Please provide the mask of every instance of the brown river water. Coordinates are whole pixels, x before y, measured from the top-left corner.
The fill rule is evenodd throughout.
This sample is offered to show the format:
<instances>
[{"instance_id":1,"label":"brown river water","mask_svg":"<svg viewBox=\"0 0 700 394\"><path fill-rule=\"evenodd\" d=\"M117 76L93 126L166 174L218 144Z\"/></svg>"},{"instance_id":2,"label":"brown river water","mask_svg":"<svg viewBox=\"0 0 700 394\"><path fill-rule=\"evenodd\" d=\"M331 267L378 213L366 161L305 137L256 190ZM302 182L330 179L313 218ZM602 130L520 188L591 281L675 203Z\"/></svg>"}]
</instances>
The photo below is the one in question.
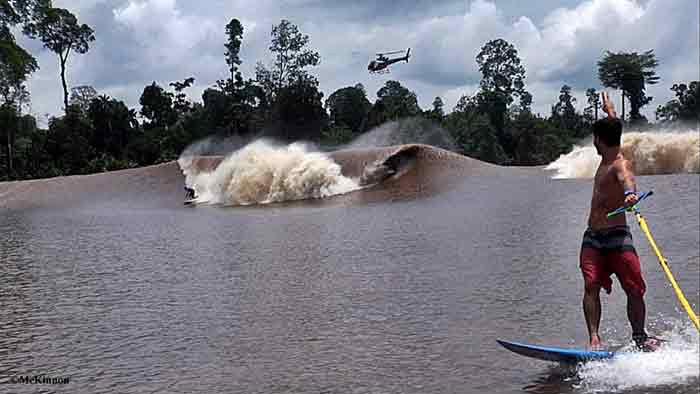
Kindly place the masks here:
<instances>
[{"instance_id":1,"label":"brown river water","mask_svg":"<svg viewBox=\"0 0 700 394\"><path fill-rule=\"evenodd\" d=\"M496 339L580 348L586 345L587 335L581 307L583 284L577 262L592 189L591 179L552 179L552 172L541 168L502 168L422 145L389 148L357 149L309 159L306 152L291 152L307 160L300 171L293 157L281 181L253 154L229 162L228 175L211 173L222 158L197 158L187 161L188 178L204 201L188 206L182 205L184 177L177 163L96 175L0 184L0 393L427 393L697 393L700 373L699 334L685 315L634 218L627 215L647 282L648 331L671 341L662 351L569 368L519 356L497 345ZM697 312L700 300L700 178L696 173L638 176L639 190L654 190L654 194L641 208L689 301ZM623 291L615 279L612 295L603 294L602 338L611 346L625 346L631 341ZM12 384L18 376L70 377L68 384ZM306 192L320 198L290 202L279 202ZM245 197L270 204L234 205Z\"/></svg>"}]
</instances>

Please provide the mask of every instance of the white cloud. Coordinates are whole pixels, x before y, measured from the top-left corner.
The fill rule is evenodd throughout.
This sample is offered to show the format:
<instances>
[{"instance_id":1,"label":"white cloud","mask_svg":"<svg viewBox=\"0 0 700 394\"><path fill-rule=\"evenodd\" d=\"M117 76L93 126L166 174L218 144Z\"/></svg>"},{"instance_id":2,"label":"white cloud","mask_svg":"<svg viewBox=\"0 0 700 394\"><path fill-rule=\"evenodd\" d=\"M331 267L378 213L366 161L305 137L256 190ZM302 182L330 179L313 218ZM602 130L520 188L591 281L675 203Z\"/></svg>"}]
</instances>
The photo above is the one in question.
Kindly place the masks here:
<instances>
[{"instance_id":1,"label":"white cloud","mask_svg":"<svg viewBox=\"0 0 700 394\"><path fill-rule=\"evenodd\" d=\"M132 35L142 44L155 59L150 59L169 64L174 64L183 61L189 50L195 49L202 42L209 38L214 38L219 32L220 28L213 21L193 16L183 15L177 7L175 0L149 0L141 1L131 0L125 7L114 10L114 17L117 22L127 27Z\"/></svg>"},{"instance_id":2,"label":"white cloud","mask_svg":"<svg viewBox=\"0 0 700 394\"><path fill-rule=\"evenodd\" d=\"M524 16L513 14L512 8L523 11L522 6L485 0L436 4L440 12L425 11L421 19L418 2L409 10L414 16L408 19L396 18L393 4L380 5L358 2L351 9L340 3L311 1L287 2L284 8L273 0L213 0L193 2L170 0L78 0L56 0L57 5L69 8L96 30L97 40L88 54L71 57L68 73L71 85L92 84L136 107L142 87L154 80L163 85L193 75L198 82L190 95L196 96L207 86L226 75L223 46L225 25L233 16L242 21L245 29L241 54L244 76L253 77L257 60L268 64L272 57L268 50L271 26L286 17L311 37L311 47L321 53L321 64L312 71L318 78L326 97L338 88L363 83L371 100L386 80L395 79L417 93L421 107L428 108L435 96L441 95L449 111L462 94L474 95L480 78L475 58L482 46L491 39L503 38L516 45L527 71L527 88L534 95L533 109L547 115L563 83L573 86L580 108L585 107L585 88L598 86L596 63L606 51L642 51L653 48L661 64L657 71L663 81L648 89L656 99L643 110L652 119L655 106L671 98L670 87L673 83L699 79L698 2L694 0L584 0L575 5ZM55 55L35 50L33 43L32 50L40 61L41 69L30 81L36 113L60 113L60 85ZM412 47L412 61L395 65L390 75L369 75L365 67L378 51L402 49Z\"/></svg>"},{"instance_id":3,"label":"white cloud","mask_svg":"<svg viewBox=\"0 0 700 394\"><path fill-rule=\"evenodd\" d=\"M663 79L672 75L675 80L698 79L698 4L692 0L670 2L659 0L652 0L644 3L632 0L585 0L575 7L556 9L544 17L540 26L535 25L531 19L523 16L511 21L497 7L496 3L485 0L474 0L463 15L429 19L414 27L394 26L395 30L384 36L415 39L415 60L414 66L401 71L400 75L436 85L445 85L445 93L460 85L473 85L480 77L475 59L482 45L491 39L504 38L515 45L527 71L527 86L534 97L533 107L544 114L549 112L549 106L557 100L559 89L565 83L573 87L575 92L583 92L590 87L600 88L597 78L597 62L606 51L643 51L654 48L661 64L657 71ZM653 109L671 97L667 91L671 84L664 84L664 90L659 91L658 86L649 86L650 92L659 93L656 100L643 110L653 120ZM585 102L585 94L577 96L580 103ZM678 52L677 47L684 47L684 52Z\"/></svg>"}]
</instances>

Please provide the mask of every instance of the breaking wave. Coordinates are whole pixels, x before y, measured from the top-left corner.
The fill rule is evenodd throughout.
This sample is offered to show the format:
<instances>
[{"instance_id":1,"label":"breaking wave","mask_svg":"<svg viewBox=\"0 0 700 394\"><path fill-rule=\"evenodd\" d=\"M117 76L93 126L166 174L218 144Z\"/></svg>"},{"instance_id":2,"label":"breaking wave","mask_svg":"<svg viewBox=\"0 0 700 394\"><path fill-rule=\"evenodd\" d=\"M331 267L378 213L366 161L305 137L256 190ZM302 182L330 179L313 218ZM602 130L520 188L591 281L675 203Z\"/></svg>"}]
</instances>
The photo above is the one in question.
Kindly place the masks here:
<instances>
[{"instance_id":1,"label":"breaking wave","mask_svg":"<svg viewBox=\"0 0 700 394\"><path fill-rule=\"evenodd\" d=\"M622 134L622 154L632 162L637 175L649 175L687 173L700 173L700 134L696 131L688 131L684 132L633 132ZM590 178L594 176L601 159L591 142L583 146L575 146L571 152L561 156L555 161L549 164L545 169L557 171L552 178Z\"/></svg>"},{"instance_id":2,"label":"breaking wave","mask_svg":"<svg viewBox=\"0 0 700 394\"><path fill-rule=\"evenodd\" d=\"M195 164L196 157L187 155L178 159L178 163L185 177L185 185L194 189L197 203L206 203L240 205L258 204L324 197L346 193L360 188L357 181L342 175L340 166L325 154L311 151L305 144L296 143L286 146L275 146L271 141L259 140L249 144L225 157L215 168L202 171L200 166Z\"/></svg>"}]
</instances>

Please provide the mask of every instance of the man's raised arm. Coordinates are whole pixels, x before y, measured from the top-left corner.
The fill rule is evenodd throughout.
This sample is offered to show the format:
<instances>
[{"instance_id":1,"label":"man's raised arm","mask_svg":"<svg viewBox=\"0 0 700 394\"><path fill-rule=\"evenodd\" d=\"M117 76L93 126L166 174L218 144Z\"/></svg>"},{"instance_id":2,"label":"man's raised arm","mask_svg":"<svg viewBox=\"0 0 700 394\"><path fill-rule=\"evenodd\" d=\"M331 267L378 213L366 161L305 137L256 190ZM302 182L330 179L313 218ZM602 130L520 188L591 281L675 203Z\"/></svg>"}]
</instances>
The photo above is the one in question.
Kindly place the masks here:
<instances>
[{"instance_id":1,"label":"man's raised arm","mask_svg":"<svg viewBox=\"0 0 700 394\"><path fill-rule=\"evenodd\" d=\"M602 91L601 95L602 99L602 109L608 116L608 117L613 119L617 119L617 115L614 106L612 102L609 98L607 93Z\"/></svg>"}]
</instances>

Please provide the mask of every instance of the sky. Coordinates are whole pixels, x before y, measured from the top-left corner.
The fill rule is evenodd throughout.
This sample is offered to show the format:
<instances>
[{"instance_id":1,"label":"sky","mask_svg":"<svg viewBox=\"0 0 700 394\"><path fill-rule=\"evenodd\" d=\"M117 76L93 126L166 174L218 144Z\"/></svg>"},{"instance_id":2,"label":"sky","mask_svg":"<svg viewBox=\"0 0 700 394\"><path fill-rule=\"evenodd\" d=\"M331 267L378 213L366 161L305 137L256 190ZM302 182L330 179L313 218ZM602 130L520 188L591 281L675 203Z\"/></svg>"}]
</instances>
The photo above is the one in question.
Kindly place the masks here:
<instances>
[{"instance_id":1,"label":"sky","mask_svg":"<svg viewBox=\"0 0 700 394\"><path fill-rule=\"evenodd\" d=\"M196 84L187 91L192 100L201 102L202 91L229 75L224 57L225 25L235 17L245 26L240 54L244 78L254 78L255 63L261 62L269 66L273 59L269 49L272 26L287 18L310 37L309 47L319 52L322 62L309 70L318 78L325 99L337 89L363 83L371 101L376 100L376 92L389 80L396 80L417 94L420 107L429 110L436 95L443 99L446 112L450 112L461 96L475 94L481 77L475 59L481 47L491 39L502 38L515 45L526 69L526 88L533 96L533 112L549 114L563 84L571 86L580 111L586 106L585 90L590 87L601 89L597 76L597 63L606 51L640 52L653 49L660 63L657 72L661 79L657 85L648 86L648 94L655 98L642 112L652 121L657 106L673 98L672 84L700 79L700 2L696 0L460 0L353 0L54 0L54 6L68 9L94 29L96 38L87 54L74 54L68 59L68 86L91 85L100 93L125 101L129 107L140 109L138 101L144 87L154 81L165 87L171 82L194 76ZM38 59L40 69L27 80L32 100L30 111L44 125L48 115L60 115L63 108L58 56L45 49L39 41L31 40L18 34L18 41ZM367 72L367 64L377 52L410 48L412 56L409 63L396 63L389 74L373 75ZM619 111L619 94L610 92Z\"/></svg>"}]
</instances>

